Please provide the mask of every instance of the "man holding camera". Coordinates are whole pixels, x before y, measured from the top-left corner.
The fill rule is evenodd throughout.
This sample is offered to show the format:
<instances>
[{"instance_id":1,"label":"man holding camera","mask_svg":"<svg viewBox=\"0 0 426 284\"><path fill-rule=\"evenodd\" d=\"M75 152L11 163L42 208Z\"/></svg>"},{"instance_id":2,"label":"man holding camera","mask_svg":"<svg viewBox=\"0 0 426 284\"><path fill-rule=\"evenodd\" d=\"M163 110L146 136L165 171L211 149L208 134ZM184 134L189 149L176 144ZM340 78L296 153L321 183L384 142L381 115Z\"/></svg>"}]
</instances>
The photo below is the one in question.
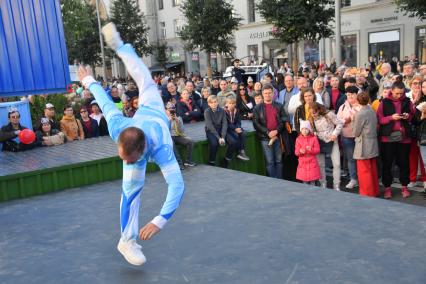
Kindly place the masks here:
<instances>
[{"instance_id":1,"label":"man holding camera","mask_svg":"<svg viewBox=\"0 0 426 284\"><path fill-rule=\"evenodd\" d=\"M166 113L168 118L170 122L170 127L171 135L173 142L173 149L176 159L178 162L181 170L183 170L187 167L192 167L197 165L192 160L192 156L194 143L190 137L186 136L183 123L182 118L176 115L176 111L175 106L171 101L166 104ZM180 145L186 147L187 157L186 161L182 161L177 148L176 145Z\"/></svg>"}]
</instances>

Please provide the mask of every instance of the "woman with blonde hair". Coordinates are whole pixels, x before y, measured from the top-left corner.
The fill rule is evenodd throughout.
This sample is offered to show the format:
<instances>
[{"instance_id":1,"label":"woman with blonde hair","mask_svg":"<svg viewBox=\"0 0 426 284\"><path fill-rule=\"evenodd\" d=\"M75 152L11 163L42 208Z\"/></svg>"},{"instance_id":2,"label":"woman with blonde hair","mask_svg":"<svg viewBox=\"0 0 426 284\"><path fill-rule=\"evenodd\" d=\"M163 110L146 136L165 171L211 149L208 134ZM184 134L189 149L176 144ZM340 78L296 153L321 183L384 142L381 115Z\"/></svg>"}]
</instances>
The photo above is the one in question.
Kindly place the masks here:
<instances>
[{"instance_id":1,"label":"woman with blonde hair","mask_svg":"<svg viewBox=\"0 0 426 284\"><path fill-rule=\"evenodd\" d=\"M322 102L325 108L328 110L330 109L330 96L328 92L326 90L324 84L324 79L321 77L317 77L314 81L312 86L316 96L320 96L322 98Z\"/></svg>"}]
</instances>

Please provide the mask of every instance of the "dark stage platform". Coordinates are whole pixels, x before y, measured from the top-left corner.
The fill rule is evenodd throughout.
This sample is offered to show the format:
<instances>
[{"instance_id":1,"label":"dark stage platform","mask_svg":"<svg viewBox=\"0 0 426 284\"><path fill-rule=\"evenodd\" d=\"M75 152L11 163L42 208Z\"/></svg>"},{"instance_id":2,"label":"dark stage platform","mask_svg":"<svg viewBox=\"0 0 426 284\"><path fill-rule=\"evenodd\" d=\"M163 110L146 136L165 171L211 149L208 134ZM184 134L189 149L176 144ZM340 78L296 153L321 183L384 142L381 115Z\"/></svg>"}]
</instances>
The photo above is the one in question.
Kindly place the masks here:
<instances>
[{"instance_id":1,"label":"dark stage platform","mask_svg":"<svg viewBox=\"0 0 426 284\"><path fill-rule=\"evenodd\" d=\"M426 283L426 234L425 208L329 190L322 190L303 185L240 172L205 166L198 166L185 172L186 194L181 206L165 229L152 240L142 244L148 262L142 267L129 266L116 249L119 235L119 215L120 181L111 182L0 204L0 283L245 283ZM160 173L148 174L142 205L141 225L158 213L165 195L165 183Z\"/></svg>"}]
</instances>

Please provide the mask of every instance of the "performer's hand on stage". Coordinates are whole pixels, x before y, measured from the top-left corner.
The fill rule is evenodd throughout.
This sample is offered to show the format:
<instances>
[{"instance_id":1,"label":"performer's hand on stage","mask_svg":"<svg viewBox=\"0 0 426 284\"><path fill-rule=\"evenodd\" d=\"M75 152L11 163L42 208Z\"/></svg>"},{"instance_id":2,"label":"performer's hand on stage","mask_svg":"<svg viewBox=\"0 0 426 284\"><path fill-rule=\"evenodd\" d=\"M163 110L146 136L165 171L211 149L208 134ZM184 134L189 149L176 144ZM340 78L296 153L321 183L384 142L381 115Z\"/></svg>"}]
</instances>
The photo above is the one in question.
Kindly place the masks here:
<instances>
[{"instance_id":1,"label":"performer's hand on stage","mask_svg":"<svg viewBox=\"0 0 426 284\"><path fill-rule=\"evenodd\" d=\"M140 231L139 236L141 240L148 240L153 236L161 230L158 227L152 223L147 223Z\"/></svg>"}]
</instances>

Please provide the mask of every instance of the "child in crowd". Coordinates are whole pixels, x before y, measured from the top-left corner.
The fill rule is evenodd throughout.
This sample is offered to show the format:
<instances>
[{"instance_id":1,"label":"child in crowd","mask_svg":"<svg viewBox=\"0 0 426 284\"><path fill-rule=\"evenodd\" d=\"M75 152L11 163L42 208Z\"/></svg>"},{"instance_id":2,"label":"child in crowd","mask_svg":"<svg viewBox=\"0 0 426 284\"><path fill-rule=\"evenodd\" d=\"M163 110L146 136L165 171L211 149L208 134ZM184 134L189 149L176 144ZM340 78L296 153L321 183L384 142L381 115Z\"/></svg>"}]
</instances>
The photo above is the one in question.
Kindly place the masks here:
<instances>
[{"instance_id":1,"label":"child in crowd","mask_svg":"<svg viewBox=\"0 0 426 284\"><path fill-rule=\"evenodd\" d=\"M182 118L176 115L176 111L175 106L171 101L166 104L166 113L168 118L170 122L170 127L171 135L174 145L173 146L174 153L181 170L185 170L185 166L190 167L197 166L192 160L193 148L194 144L191 138L185 135L184 128ZM175 145L181 145L186 147L187 159L183 162Z\"/></svg>"},{"instance_id":2,"label":"child in crowd","mask_svg":"<svg viewBox=\"0 0 426 284\"><path fill-rule=\"evenodd\" d=\"M208 97L208 109L206 109L204 114L205 120L205 129L208 142L209 146L209 164L214 166L216 163L216 157L218 146L225 146L225 139L227 132L227 121L225 113L223 109L218 106L218 100L216 96L212 95ZM232 159L232 153L230 147L228 147L225 158L226 162Z\"/></svg>"},{"instance_id":3,"label":"child in crowd","mask_svg":"<svg viewBox=\"0 0 426 284\"><path fill-rule=\"evenodd\" d=\"M249 161L249 157L245 153L245 135L241 126L241 119L240 114L236 107L236 99L231 97L226 98L225 107L226 105L225 112L228 126L227 130L226 141L228 145L228 149L230 149L229 153L237 152L237 158L244 161Z\"/></svg>"},{"instance_id":4,"label":"child in crowd","mask_svg":"<svg viewBox=\"0 0 426 284\"><path fill-rule=\"evenodd\" d=\"M305 120L300 120L300 133L296 140L295 145L295 154L298 158L298 164L296 176L297 179L303 181L303 183L315 185L315 182L321 178L321 173L317 158L316 156L320 153L320 149L319 142L316 136L312 134L312 128L310 122Z\"/></svg>"},{"instance_id":5,"label":"child in crowd","mask_svg":"<svg viewBox=\"0 0 426 284\"><path fill-rule=\"evenodd\" d=\"M254 95L255 106L256 105L258 105L262 103L263 101L263 97L261 93L258 93Z\"/></svg>"}]
</instances>

